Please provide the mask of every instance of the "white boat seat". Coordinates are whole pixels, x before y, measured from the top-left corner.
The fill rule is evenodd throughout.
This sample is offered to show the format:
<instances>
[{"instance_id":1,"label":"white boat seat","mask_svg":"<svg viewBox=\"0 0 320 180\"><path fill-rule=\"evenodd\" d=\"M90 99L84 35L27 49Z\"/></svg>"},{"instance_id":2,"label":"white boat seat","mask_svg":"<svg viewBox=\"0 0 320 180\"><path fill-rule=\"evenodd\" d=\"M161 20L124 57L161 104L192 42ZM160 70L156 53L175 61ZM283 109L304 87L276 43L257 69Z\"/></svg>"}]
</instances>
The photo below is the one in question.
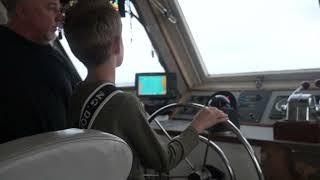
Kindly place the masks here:
<instances>
[{"instance_id":1,"label":"white boat seat","mask_svg":"<svg viewBox=\"0 0 320 180\"><path fill-rule=\"evenodd\" d=\"M113 135L94 130L68 129L54 132L45 133L23 138L5 143L0 145L0 179L3 180L100 180L104 179L113 180L126 180L131 170L132 162L132 152L129 146L121 139Z\"/></svg>"}]
</instances>

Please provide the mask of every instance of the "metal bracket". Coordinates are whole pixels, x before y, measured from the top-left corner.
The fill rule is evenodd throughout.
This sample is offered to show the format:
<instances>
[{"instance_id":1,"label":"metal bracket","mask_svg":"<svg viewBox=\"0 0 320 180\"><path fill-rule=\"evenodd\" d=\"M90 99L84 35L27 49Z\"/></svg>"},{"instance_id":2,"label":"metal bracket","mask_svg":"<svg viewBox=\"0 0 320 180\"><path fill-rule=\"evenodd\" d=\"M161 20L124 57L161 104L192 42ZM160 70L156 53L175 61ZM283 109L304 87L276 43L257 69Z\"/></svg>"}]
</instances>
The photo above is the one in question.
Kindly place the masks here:
<instances>
[{"instance_id":1,"label":"metal bracket","mask_svg":"<svg viewBox=\"0 0 320 180\"><path fill-rule=\"evenodd\" d=\"M167 18L171 23L176 24L177 20L177 18L172 14L171 10L170 10L167 8L157 0L150 0L151 4L160 11L163 15L167 17Z\"/></svg>"},{"instance_id":2,"label":"metal bracket","mask_svg":"<svg viewBox=\"0 0 320 180\"><path fill-rule=\"evenodd\" d=\"M265 76L257 76L255 81L255 85L257 89L261 89L262 85L263 85L264 77Z\"/></svg>"}]
</instances>

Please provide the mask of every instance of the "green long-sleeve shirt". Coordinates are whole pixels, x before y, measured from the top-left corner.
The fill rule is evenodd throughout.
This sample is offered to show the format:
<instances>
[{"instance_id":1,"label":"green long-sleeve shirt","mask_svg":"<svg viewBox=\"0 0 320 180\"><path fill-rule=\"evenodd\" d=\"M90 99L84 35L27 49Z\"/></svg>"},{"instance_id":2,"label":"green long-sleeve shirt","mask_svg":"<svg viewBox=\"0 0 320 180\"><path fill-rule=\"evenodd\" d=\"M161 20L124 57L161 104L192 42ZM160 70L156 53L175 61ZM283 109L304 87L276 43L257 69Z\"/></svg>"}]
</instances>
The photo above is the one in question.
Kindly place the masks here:
<instances>
[{"instance_id":1,"label":"green long-sleeve shirt","mask_svg":"<svg viewBox=\"0 0 320 180\"><path fill-rule=\"evenodd\" d=\"M152 168L158 171L166 172L175 167L179 162L185 158L199 142L198 135L195 129L190 126L178 136L176 137L167 144L163 145L158 138L156 134L147 121L147 115L144 110L142 104L137 97L131 94L123 92L115 95L104 106L95 120L92 128L113 134L121 138L127 142L133 151L133 165L128 179L137 180L143 180L143 167ZM81 109L86 99L102 82L92 83L87 83L83 82L80 86L77 92L73 95L69 112L69 127L78 127Z\"/></svg>"}]
</instances>

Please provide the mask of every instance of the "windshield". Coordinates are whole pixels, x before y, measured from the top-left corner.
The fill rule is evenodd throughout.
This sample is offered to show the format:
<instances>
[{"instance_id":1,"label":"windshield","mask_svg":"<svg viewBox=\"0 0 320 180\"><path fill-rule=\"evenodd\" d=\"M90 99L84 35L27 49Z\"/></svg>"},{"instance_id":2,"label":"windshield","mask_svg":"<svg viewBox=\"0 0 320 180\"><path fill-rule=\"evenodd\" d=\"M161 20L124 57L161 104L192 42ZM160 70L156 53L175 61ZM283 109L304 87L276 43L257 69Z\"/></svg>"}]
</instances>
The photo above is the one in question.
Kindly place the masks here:
<instances>
[{"instance_id":1,"label":"windshield","mask_svg":"<svg viewBox=\"0 0 320 180\"><path fill-rule=\"evenodd\" d=\"M203 0L199 2L187 0L178 0L182 11L193 37L203 62L205 70L209 75L214 76L226 74L250 73L291 70L311 69L320 67L319 61L320 57L319 46L320 48L320 11L318 1L314 0L221 0Z\"/></svg>"}]
</instances>

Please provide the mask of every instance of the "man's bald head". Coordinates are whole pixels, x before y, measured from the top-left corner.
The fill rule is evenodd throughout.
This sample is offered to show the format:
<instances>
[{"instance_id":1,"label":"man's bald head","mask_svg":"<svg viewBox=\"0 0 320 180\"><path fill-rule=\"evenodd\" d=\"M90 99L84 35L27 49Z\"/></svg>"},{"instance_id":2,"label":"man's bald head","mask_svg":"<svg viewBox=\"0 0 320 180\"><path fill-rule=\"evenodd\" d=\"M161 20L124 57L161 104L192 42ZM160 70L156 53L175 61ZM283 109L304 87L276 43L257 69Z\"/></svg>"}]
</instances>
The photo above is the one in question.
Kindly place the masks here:
<instances>
[{"instance_id":1,"label":"man's bald head","mask_svg":"<svg viewBox=\"0 0 320 180\"><path fill-rule=\"evenodd\" d=\"M15 16L16 12L16 8L17 4L22 3L29 3L34 4L32 3L37 3L42 0L2 0L3 3L7 10L7 14L8 18L10 18L14 16ZM65 3L69 1L70 0L59 0L64 3Z\"/></svg>"},{"instance_id":2,"label":"man's bald head","mask_svg":"<svg viewBox=\"0 0 320 180\"><path fill-rule=\"evenodd\" d=\"M55 39L56 35L55 33L58 27L61 26L63 19L63 14L61 11L61 7L60 0L5 0L6 4L8 8L8 27L17 33L26 38L32 41L42 44L47 44L51 41Z\"/></svg>"},{"instance_id":3,"label":"man's bald head","mask_svg":"<svg viewBox=\"0 0 320 180\"><path fill-rule=\"evenodd\" d=\"M2 0L7 10L7 15L9 18L15 15L15 13L16 5L22 1L26 1L24 0Z\"/></svg>"}]
</instances>

